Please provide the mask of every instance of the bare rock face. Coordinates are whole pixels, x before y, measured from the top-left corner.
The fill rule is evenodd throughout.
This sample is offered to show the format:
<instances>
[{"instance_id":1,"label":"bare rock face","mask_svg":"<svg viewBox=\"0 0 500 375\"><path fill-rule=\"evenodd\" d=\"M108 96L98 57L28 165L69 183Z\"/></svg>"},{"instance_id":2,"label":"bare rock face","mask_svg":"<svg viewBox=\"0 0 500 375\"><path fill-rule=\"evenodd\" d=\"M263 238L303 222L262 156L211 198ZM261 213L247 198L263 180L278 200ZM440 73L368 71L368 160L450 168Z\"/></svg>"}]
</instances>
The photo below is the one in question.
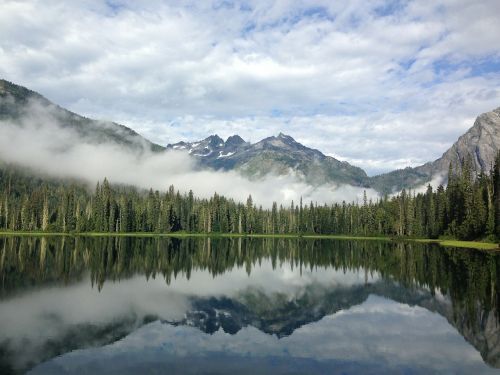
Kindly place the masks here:
<instances>
[{"instance_id":1,"label":"bare rock face","mask_svg":"<svg viewBox=\"0 0 500 375\"><path fill-rule=\"evenodd\" d=\"M449 150L444 153L442 157L434 162L433 171L442 171L447 169L450 161L455 168L460 168L461 163L468 155L472 156L473 168L476 173L483 171L488 173L494 162L495 157L500 148L500 107L490 112L484 113L477 117L473 126L463 135L458 140Z\"/></svg>"},{"instance_id":2,"label":"bare rock face","mask_svg":"<svg viewBox=\"0 0 500 375\"><path fill-rule=\"evenodd\" d=\"M372 177L370 181L370 185L377 190L384 193L390 193L398 191L404 188L412 188L423 185L434 179L438 179L441 183L446 183L449 166L451 164L454 170L461 170L462 164L467 158L471 157L473 170L477 175L482 171L488 174L493 165L495 157L500 149L500 107L490 112L484 113L477 117L472 127L464 134L443 154L441 158L418 167L398 170Z\"/></svg>"}]
</instances>

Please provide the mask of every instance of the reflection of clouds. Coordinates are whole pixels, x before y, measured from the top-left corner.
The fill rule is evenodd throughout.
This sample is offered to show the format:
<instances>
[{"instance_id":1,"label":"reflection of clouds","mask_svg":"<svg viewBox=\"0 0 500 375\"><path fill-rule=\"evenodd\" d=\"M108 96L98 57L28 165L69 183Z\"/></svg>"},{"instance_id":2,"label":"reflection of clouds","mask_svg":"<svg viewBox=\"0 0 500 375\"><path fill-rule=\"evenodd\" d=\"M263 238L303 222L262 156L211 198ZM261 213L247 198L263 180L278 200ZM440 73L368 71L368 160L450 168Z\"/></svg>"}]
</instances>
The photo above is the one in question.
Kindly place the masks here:
<instances>
[{"instance_id":1,"label":"reflection of clouds","mask_svg":"<svg viewBox=\"0 0 500 375\"><path fill-rule=\"evenodd\" d=\"M88 279L78 284L62 287L45 288L2 301L0 305L0 319L2 326L0 333L0 343L7 339L18 357L16 361L22 363L38 356L42 346L49 340L60 340L73 327L84 324L103 326L114 324L118 321L130 320L130 331L139 325L145 316L152 315L165 320L174 321L181 320L190 307L189 297L225 296L234 297L250 287L260 290L270 296L275 293L284 293L290 299L303 294L306 286L313 284L329 287L357 285L365 282L364 272L344 272L321 268L314 271L292 268L289 263L285 262L273 271L270 260L265 260L259 265L254 265L249 277L244 267L234 269L216 277L206 270L194 270L188 279L183 275L178 275L168 286L162 276L148 280L142 275L118 282L107 281L100 293L95 287L91 288Z\"/></svg>"},{"instance_id":2,"label":"reflection of clouds","mask_svg":"<svg viewBox=\"0 0 500 375\"><path fill-rule=\"evenodd\" d=\"M253 265L250 276L247 273L245 267L236 267L214 278L209 272L199 270L191 274L189 280L184 277L179 277L171 281L170 287L179 293L201 296L222 295L232 296L240 291L249 287L260 288L268 293L277 293L294 294L306 286L315 283L331 286L344 286L361 285L365 283L365 271L344 271L325 268L318 268L313 271L304 268L292 267L289 262L284 262L273 271L270 260L263 260L260 265ZM379 280L378 273L367 277L367 281L371 282Z\"/></svg>"},{"instance_id":3,"label":"reflection of clouds","mask_svg":"<svg viewBox=\"0 0 500 375\"><path fill-rule=\"evenodd\" d=\"M479 354L441 317L422 308L400 304L372 295L365 303L297 329L292 335L279 340L276 336L267 335L252 327L244 328L235 335L229 335L220 330L212 335L205 334L197 329L188 327L175 327L157 322L147 325L114 344L98 349L80 350L55 359L34 369L33 373L64 369L69 373L76 373L90 364L104 372L112 368L116 371L123 370L120 366L133 367L134 363L144 363L145 358L157 368L172 362L203 357L210 358L222 354L229 358L240 357L242 366L253 358L263 363L272 358L296 360L308 360L310 365L320 364L334 368L340 363L368 364L390 372L410 371L414 373L445 372L469 374L495 372L484 364ZM117 358L127 358L128 362L124 364L116 361Z\"/></svg>"},{"instance_id":4,"label":"reflection of clouds","mask_svg":"<svg viewBox=\"0 0 500 375\"><path fill-rule=\"evenodd\" d=\"M118 283L107 283L100 293L95 287L91 289L89 280L70 286L45 288L0 302L0 319L2 326L0 333L0 343L8 341L10 349L15 353L14 363L21 368L31 361L35 361L43 355L44 346L49 342L63 341L65 336L73 329L80 326L78 330L86 328L81 325L90 325L100 327L122 323L129 325L127 332L142 324L142 320L147 314L156 315L164 319L180 319L189 307L189 303L185 297L176 294L169 290L165 290L165 281L156 280L147 283L143 276Z\"/></svg>"}]
</instances>

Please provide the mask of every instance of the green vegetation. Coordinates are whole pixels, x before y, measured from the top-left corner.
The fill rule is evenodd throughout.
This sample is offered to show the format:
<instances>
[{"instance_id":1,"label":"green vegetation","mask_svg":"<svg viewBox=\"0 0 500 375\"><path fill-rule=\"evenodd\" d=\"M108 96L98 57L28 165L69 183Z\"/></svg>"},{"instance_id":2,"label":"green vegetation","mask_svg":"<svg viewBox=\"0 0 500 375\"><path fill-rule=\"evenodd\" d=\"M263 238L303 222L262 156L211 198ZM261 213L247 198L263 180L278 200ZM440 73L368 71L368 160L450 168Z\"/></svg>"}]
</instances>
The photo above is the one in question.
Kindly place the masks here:
<instances>
[{"instance_id":1,"label":"green vegetation","mask_svg":"<svg viewBox=\"0 0 500 375\"><path fill-rule=\"evenodd\" d=\"M153 236L192 233L227 236L247 235L256 236L338 236L336 238L422 238L437 239L443 237L467 241L487 238L491 243L500 239L500 156L497 156L495 165L490 174L472 175L470 161L465 161L461 173L456 175L451 169L448 187L439 186L435 192L429 185L426 192L417 194L403 190L398 196L386 197L374 202L365 197L361 204L344 202L327 205L293 203L288 208L274 203L269 210L255 204L251 196L242 204L216 194L209 199L195 198L193 192L182 194L171 187L164 193L151 190L147 192L128 187L110 185L106 179L91 193L81 184L62 181L41 179L9 167L0 168L0 230L18 232L122 234L139 233ZM450 242L444 241L443 245L489 248L496 248L496 245L476 245L472 243Z\"/></svg>"},{"instance_id":2,"label":"green vegetation","mask_svg":"<svg viewBox=\"0 0 500 375\"><path fill-rule=\"evenodd\" d=\"M249 238L261 238L292 239L296 238L313 239L351 240L376 241L396 241L401 242L410 241L425 243L435 243L445 247L456 247L483 250L500 250L499 245L491 242L448 240L424 239L398 238L396 239L388 237L368 237L337 235L310 235L288 234L248 234L226 233L195 233L181 232L161 233L139 232L124 233L118 232L94 232L72 233L39 232L23 231L0 231L0 236L23 236L27 237L38 236L58 236L101 237L149 237L157 238L162 237L185 238Z\"/></svg>"},{"instance_id":3,"label":"green vegetation","mask_svg":"<svg viewBox=\"0 0 500 375\"><path fill-rule=\"evenodd\" d=\"M470 248L482 250L500 250L498 244L489 242L470 241L448 240L438 240L420 239L416 242L433 242L437 243L442 246L449 247Z\"/></svg>"}]
</instances>

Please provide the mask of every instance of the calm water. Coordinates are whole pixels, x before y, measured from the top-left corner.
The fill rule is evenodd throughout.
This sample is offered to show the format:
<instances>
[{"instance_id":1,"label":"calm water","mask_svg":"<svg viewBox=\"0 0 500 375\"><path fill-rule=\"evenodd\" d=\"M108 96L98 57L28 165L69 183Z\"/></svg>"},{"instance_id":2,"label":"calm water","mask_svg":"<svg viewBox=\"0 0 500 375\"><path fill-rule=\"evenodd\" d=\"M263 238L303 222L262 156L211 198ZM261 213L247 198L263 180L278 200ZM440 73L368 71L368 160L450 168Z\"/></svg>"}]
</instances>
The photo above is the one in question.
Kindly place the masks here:
<instances>
[{"instance_id":1,"label":"calm water","mask_svg":"<svg viewBox=\"0 0 500 375\"><path fill-rule=\"evenodd\" d=\"M500 332L499 307L500 255L470 250L443 249L434 245L355 241L268 239L240 239L30 238L0 238L0 373L63 374L178 374L222 373L233 374L322 374L393 373L418 374L441 373L485 374L500 372Z\"/></svg>"}]
</instances>

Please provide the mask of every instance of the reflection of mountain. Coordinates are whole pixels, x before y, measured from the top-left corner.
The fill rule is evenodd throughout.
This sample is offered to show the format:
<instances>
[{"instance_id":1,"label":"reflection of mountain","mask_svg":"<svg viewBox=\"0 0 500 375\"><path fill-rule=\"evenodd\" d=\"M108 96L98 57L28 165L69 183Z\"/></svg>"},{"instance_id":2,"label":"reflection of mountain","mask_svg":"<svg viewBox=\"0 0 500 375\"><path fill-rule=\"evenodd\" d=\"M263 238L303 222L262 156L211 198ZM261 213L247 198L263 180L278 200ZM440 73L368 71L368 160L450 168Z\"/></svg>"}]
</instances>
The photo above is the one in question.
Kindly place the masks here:
<instances>
[{"instance_id":1,"label":"reflection of mountain","mask_svg":"<svg viewBox=\"0 0 500 375\"><path fill-rule=\"evenodd\" d=\"M12 347L8 341L0 341L0 374L4 375L22 373L27 369L46 360L71 351L84 348L97 347L112 343L124 337L140 326L133 317L128 317L116 321L111 324L102 325L90 324L78 324L54 336L49 338L40 346L34 346L31 342L26 342L24 348ZM52 317L56 319L59 317Z\"/></svg>"},{"instance_id":2,"label":"reflection of mountain","mask_svg":"<svg viewBox=\"0 0 500 375\"><path fill-rule=\"evenodd\" d=\"M298 328L320 320L324 317L361 304L371 295L378 295L411 306L420 306L443 316L473 345L478 349L486 362L499 368L500 333L498 312L499 300L497 289L499 281L500 258L499 254L439 248L422 244L358 241L325 241L286 239L204 239L62 238L10 238L0 240L0 271L1 281L0 304L18 294L24 295L58 286L60 290L81 282L90 274L94 296L116 288L137 275L160 279L162 290L182 279L189 284L195 275L201 272L215 279L223 279L237 269L247 272L254 281L262 261L274 269L282 267L294 269L299 279L302 272L316 272L321 269L329 275L364 272L368 277L354 282L336 284L313 281L302 284L291 293L258 285L234 286L231 294L215 288L204 294L188 291L182 293L191 303L185 318L166 318L160 310L151 311L144 307L137 311L126 308L110 321L67 323L55 308L53 314L44 318L65 330L41 343L41 349L24 364L29 366L73 349L106 344L127 335L145 322L160 318L175 325L192 325L210 334L221 327L225 332L234 333L246 326L253 326L266 333L282 337L290 335ZM3 365L2 373L12 366L13 354L9 339L1 340L0 361ZM30 341L23 342L25 356L29 356ZM173 303L171 299L165 299L166 304ZM147 294L143 300L152 300Z\"/></svg>"},{"instance_id":3,"label":"reflection of mountain","mask_svg":"<svg viewBox=\"0 0 500 375\"><path fill-rule=\"evenodd\" d=\"M297 298L290 299L288 295L284 293L267 294L262 289L250 288L242 292L235 299L224 297L194 298L192 302L193 310L187 313L185 319L179 322L171 322L177 324L195 326L207 333L213 333L221 328L226 332L234 334L245 326L251 325L268 334L273 334L279 337L291 335L295 329L312 322L319 320L325 316L361 303L368 297L364 286L341 287L329 290L323 285L308 285Z\"/></svg>"},{"instance_id":4,"label":"reflection of mountain","mask_svg":"<svg viewBox=\"0 0 500 375\"><path fill-rule=\"evenodd\" d=\"M452 306L451 303L445 303L437 299L425 300L421 306L436 312L447 319L450 324L472 345L480 352L482 357L486 363L493 367L500 368L500 328L498 311L492 308L488 310L477 310L472 313L479 314L471 320L469 316L470 311L467 311L467 307L462 306L457 308Z\"/></svg>"},{"instance_id":5,"label":"reflection of mountain","mask_svg":"<svg viewBox=\"0 0 500 375\"><path fill-rule=\"evenodd\" d=\"M429 291L421 288L407 288L389 279L361 285L347 286L332 288L322 285L308 285L297 298L290 299L284 294L267 294L262 290L248 289L241 293L234 299L223 297L197 298L193 300L193 310L186 313L185 319L171 324L194 326L206 333L213 333L222 328L225 332L233 334L246 326L253 326L266 333L282 337L290 335L297 329L325 317L361 304L366 301L371 294L381 296L399 303L423 307L444 317L470 343L480 352L484 360L492 366L500 368L500 327L496 310L483 311L473 325L468 324L469 319L465 308L454 309L449 298L438 298Z\"/></svg>"}]
</instances>

